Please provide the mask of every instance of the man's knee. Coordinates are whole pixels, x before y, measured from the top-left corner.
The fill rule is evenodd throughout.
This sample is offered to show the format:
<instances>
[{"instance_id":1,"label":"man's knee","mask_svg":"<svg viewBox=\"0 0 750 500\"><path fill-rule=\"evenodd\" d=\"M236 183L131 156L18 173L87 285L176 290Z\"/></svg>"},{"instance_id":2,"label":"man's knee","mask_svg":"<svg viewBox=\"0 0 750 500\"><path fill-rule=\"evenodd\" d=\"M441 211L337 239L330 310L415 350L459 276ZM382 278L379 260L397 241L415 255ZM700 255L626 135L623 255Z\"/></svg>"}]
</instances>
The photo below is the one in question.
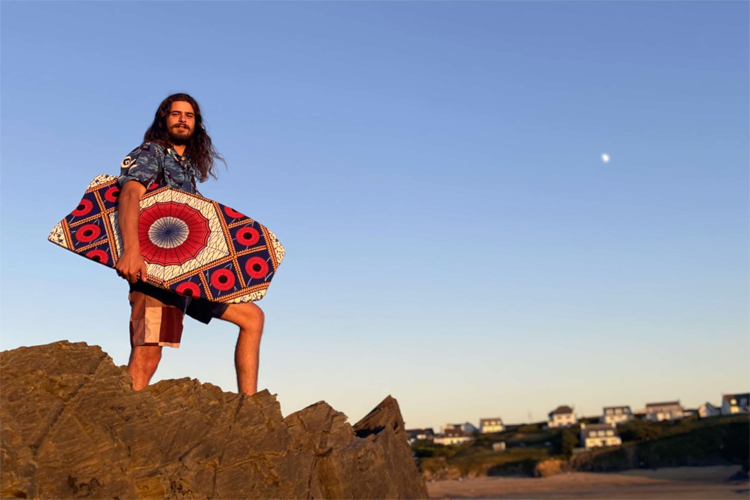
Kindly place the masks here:
<instances>
[{"instance_id":1,"label":"man's knee","mask_svg":"<svg viewBox=\"0 0 750 500\"><path fill-rule=\"evenodd\" d=\"M239 326L242 329L261 331L263 327L265 319L263 311L255 304L251 302L247 303L232 304L225 314L222 318Z\"/></svg>"},{"instance_id":2,"label":"man's knee","mask_svg":"<svg viewBox=\"0 0 750 500\"><path fill-rule=\"evenodd\" d=\"M242 304L243 308L243 317L244 327L247 328L262 329L265 319L265 315L259 306L251 302L249 303Z\"/></svg>"}]
</instances>

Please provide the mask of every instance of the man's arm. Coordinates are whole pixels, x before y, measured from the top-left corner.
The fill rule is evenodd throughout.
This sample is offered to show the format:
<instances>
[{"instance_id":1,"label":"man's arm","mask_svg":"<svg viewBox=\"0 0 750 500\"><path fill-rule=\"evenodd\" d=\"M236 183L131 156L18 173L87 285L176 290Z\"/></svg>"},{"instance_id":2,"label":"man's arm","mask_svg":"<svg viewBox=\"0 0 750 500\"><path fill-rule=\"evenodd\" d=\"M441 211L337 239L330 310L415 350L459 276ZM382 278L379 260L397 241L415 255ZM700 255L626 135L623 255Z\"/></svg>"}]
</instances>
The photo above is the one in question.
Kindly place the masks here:
<instances>
[{"instance_id":1,"label":"man's arm","mask_svg":"<svg viewBox=\"0 0 750 500\"><path fill-rule=\"evenodd\" d=\"M121 190L118 200L118 222L122 238L123 250L115 268L118 275L132 283L137 282L139 278L145 282L147 277L147 270L146 265L141 255L138 232L138 225L140 210L139 201L147 189L140 182L131 180L125 183Z\"/></svg>"}]
</instances>

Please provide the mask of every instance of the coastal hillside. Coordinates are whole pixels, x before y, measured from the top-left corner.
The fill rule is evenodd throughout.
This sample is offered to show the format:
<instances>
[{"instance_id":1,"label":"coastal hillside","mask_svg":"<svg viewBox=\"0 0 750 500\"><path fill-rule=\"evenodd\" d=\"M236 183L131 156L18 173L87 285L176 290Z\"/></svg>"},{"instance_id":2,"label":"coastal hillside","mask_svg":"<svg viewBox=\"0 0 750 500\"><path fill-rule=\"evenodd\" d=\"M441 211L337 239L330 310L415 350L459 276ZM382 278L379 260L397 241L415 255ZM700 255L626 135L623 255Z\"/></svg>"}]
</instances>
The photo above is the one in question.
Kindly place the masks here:
<instances>
[{"instance_id":1,"label":"coastal hillside","mask_svg":"<svg viewBox=\"0 0 750 500\"><path fill-rule=\"evenodd\" d=\"M504 432L488 434L475 433L473 441L459 445L440 445L426 440L413 442L412 448L421 472L427 480L452 479L462 477L495 476L545 476L567 471L618 471L637 468L654 468L683 466L744 465L748 463L748 443L750 439L750 417L746 415L724 416L700 419L695 415L676 422L654 422L635 420L617 426L623 441L621 446L584 451L577 448L580 423L568 428L545 429L543 423L507 427ZM496 451L492 446L503 442L505 449Z\"/></svg>"}]
</instances>

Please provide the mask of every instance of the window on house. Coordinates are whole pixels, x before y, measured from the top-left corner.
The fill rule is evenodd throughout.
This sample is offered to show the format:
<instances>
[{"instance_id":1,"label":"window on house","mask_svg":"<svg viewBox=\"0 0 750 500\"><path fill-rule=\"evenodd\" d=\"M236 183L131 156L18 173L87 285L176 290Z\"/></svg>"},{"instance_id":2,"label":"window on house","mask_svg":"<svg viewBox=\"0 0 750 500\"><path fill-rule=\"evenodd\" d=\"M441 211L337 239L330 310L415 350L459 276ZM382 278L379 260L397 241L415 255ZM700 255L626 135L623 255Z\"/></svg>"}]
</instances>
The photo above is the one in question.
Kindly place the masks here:
<instances>
[{"instance_id":1,"label":"window on house","mask_svg":"<svg viewBox=\"0 0 750 500\"><path fill-rule=\"evenodd\" d=\"M608 430L607 432L606 430L606 435L609 436L613 436L613 434L614 434L612 430Z\"/></svg>"}]
</instances>

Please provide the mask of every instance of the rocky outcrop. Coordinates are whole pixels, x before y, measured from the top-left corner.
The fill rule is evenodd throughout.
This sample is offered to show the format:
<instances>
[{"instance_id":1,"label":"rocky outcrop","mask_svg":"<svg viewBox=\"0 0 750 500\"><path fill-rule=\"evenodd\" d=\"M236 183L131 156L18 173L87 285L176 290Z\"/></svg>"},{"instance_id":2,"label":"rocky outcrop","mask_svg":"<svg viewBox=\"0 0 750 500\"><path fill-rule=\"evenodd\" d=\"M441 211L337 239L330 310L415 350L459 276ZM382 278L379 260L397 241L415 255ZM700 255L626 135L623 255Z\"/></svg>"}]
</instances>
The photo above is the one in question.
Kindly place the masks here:
<instances>
[{"instance_id":1,"label":"rocky outcrop","mask_svg":"<svg viewBox=\"0 0 750 500\"><path fill-rule=\"evenodd\" d=\"M119 499L142 498L428 498L425 485L414 463L397 402L390 396L352 428L345 415L322 401L283 418L276 397L265 390L252 396L228 393L215 386L188 379L162 381L135 392L129 375L97 346L63 341L41 346L25 347L0 353L0 435L1 497L6 498L98 498Z\"/></svg>"}]
</instances>

